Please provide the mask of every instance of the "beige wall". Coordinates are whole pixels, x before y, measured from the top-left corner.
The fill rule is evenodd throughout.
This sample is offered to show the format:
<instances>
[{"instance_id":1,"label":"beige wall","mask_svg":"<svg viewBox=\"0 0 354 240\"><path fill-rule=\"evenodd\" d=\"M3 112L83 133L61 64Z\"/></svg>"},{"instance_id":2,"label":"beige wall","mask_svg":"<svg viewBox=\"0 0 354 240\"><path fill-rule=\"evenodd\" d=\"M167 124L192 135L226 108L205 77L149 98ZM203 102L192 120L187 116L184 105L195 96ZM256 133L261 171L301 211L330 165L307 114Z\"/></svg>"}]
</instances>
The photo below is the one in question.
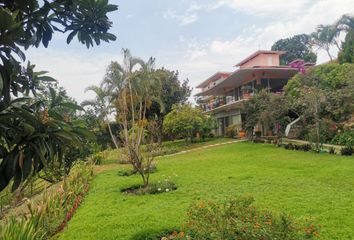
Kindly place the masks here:
<instances>
[{"instance_id":1,"label":"beige wall","mask_svg":"<svg viewBox=\"0 0 354 240\"><path fill-rule=\"evenodd\" d=\"M259 54L259 55L252 59L240 66L241 68L259 66L279 66L280 64L279 59L279 55L277 54L268 54L262 53L264 54Z\"/></svg>"}]
</instances>

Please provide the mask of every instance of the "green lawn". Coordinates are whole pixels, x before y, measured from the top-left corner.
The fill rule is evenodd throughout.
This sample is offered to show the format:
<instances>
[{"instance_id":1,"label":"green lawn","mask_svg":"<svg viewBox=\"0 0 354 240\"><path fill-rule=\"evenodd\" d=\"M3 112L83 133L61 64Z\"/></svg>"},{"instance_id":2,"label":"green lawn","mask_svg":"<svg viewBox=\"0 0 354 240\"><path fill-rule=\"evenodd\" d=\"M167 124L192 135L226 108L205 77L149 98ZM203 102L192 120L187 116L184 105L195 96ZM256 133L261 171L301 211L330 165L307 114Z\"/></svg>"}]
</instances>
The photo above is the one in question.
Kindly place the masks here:
<instances>
[{"instance_id":1,"label":"green lawn","mask_svg":"<svg viewBox=\"0 0 354 240\"><path fill-rule=\"evenodd\" d=\"M119 177L117 173L119 166L99 174L95 178L89 193L69 224L68 228L58 237L62 240L81 239L97 239L101 240L116 239L132 239L143 232L157 231L181 226L186 218L186 210L191 202L201 199L224 199L234 195L251 195L255 197L256 204L262 208L268 208L278 211L284 211L293 215L299 219L312 218L322 226L321 233L321 239L353 239L354 233L354 157L346 157L287 150L277 148L271 145L264 145L248 143L236 143L200 150L170 157L158 158L158 171L152 175L152 181L162 180L164 177L177 175L174 179L178 186L176 191L157 195L135 196L128 196L121 193L119 189L140 182L139 176Z\"/></svg>"},{"instance_id":2,"label":"green lawn","mask_svg":"<svg viewBox=\"0 0 354 240\"><path fill-rule=\"evenodd\" d=\"M207 138L201 141L197 141L193 143L187 142L186 141L182 139L173 141L166 141L162 143L162 152L165 154L172 154L177 152L191 149L204 146L207 145L215 144L232 141L232 139L228 138ZM106 158L103 162L103 164L106 164L119 163L119 159L121 156L121 151L119 148L118 150L114 150L108 151L105 152Z\"/></svg>"}]
</instances>

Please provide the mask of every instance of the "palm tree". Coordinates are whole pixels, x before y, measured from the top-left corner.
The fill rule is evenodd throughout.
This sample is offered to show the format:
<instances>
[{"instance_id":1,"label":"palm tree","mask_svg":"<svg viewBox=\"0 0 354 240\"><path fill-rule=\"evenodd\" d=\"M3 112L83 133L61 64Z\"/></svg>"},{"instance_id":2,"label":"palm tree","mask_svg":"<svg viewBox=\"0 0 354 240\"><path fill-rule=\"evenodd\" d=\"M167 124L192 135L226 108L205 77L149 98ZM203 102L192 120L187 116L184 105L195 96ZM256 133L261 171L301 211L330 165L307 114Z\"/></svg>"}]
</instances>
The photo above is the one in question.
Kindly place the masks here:
<instances>
[{"instance_id":1,"label":"palm tree","mask_svg":"<svg viewBox=\"0 0 354 240\"><path fill-rule=\"evenodd\" d=\"M342 32L343 31L347 32L354 31L354 17L350 15L343 15L335 24L335 26L338 32Z\"/></svg>"},{"instance_id":2,"label":"palm tree","mask_svg":"<svg viewBox=\"0 0 354 240\"><path fill-rule=\"evenodd\" d=\"M110 92L116 101L116 108L118 120L122 123L125 149L129 158L130 162L134 168L141 176L146 187L149 182L149 172L145 169L150 169L153 157L147 155L151 155L150 152L145 155L141 153L141 145L149 122L146 116L147 110L151 105L153 101L160 102L161 86L159 79L154 76L154 67L155 59L151 58L146 62L139 58L133 57L128 49L123 49L123 63L112 62L108 68L106 75L101 85L102 88Z\"/></svg>"},{"instance_id":3,"label":"palm tree","mask_svg":"<svg viewBox=\"0 0 354 240\"><path fill-rule=\"evenodd\" d=\"M330 48L333 44L334 45L338 48L339 51L341 51L341 48L339 44L337 39L338 35L337 29L332 25L319 25L317 28L316 32L312 33L311 35L313 44L317 46L320 49L322 49L326 51L331 61L333 60L333 57L330 52Z\"/></svg>"},{"instance_id":4,"label":"palm tree","mask_svg":"<svg viewBox=\"0 0 354 240\"><path fill-rule=\"evenodd\" d=\"M111 127L109 119L109 116L112 112L112 103L113 99L112 96L112 92L109 91L94 85L92 86L86 87L85 92L89 91L93 91L96 95L95 99L90 100L86 100L81 103L82 106L90 106L94 108L99 113L99 117L107 124L109 131L110 135L115 146L118 150L118 144L116 138L113 133Z\"/></svg>"}]
</instances>

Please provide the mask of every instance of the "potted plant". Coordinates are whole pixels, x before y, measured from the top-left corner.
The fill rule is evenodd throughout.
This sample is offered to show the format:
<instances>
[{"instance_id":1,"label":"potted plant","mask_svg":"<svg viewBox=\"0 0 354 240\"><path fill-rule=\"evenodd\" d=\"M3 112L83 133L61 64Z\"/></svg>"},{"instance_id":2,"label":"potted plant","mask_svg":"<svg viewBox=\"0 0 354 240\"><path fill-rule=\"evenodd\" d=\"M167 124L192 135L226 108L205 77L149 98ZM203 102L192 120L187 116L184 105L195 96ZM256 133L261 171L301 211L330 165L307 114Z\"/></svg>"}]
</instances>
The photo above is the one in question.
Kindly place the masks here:
<instances>
[{"instance_id":1,"label":"potted plant","mask_svg":"<svg viewBox=\"0 0 354 240\"><path fill-rule=\"evenodd\" d=\"M238 132L238 136L241 138L247 137L246 136L246 134L245 129L244 131L241 127Z\"/></svg>"},{"instance_id":2,"label":"potted plant","mask_svg":"<svg viewBox=\"0 0 354 240\"><path fill-rule=\"evenodd\" d=\"M251 86L245 85L246 86L242 86L241 88L244 100L245 99L249 99L251 96L250 91L251 93L252 88Z\"/></svg>"}]
</instances>

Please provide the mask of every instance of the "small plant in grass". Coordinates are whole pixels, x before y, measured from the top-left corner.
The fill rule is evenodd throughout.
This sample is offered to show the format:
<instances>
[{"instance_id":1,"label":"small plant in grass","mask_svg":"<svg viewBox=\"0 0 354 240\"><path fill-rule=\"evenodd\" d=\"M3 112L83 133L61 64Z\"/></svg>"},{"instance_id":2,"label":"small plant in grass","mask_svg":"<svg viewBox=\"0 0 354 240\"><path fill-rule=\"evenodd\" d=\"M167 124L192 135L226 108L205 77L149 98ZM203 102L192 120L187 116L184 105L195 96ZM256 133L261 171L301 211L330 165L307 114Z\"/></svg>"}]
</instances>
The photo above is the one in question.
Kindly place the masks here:
<instances>
[{"instance_id":1,"label":"small plant in grass","mask_svg":"<svg viewBox=\"0 0 354 240\"><path fill-rule=\"evenodd\" d=\"M141 185L136 185L126 188L124 188L120 191L129 194L139 195L152 194L168 193L177 189L177 185L172 181L172 177L166 177L162 180L161 180L149 184L147 188Z\"/></svg>"},{"instance_id":2,"label":"small plant in grass","mask_svg":"<svg viewBox=\"0 0 354 240\"><path fill-rule=\"evenodd\" d=\"M301 224L297 222L291 217L285 214L276 214L268 210L260 210L253 205L254 200L250 197L237 197L223 202L207 201L209 202L201 202L192 204L188 211L188 219L185 227L185 231L171 235L171 234L162 239L188 239L192 240L211 239L254 239L271 240L275 239L292 240L313 239L319 236L319 227L311 223Z\"/></svg>"}]
</instances>

